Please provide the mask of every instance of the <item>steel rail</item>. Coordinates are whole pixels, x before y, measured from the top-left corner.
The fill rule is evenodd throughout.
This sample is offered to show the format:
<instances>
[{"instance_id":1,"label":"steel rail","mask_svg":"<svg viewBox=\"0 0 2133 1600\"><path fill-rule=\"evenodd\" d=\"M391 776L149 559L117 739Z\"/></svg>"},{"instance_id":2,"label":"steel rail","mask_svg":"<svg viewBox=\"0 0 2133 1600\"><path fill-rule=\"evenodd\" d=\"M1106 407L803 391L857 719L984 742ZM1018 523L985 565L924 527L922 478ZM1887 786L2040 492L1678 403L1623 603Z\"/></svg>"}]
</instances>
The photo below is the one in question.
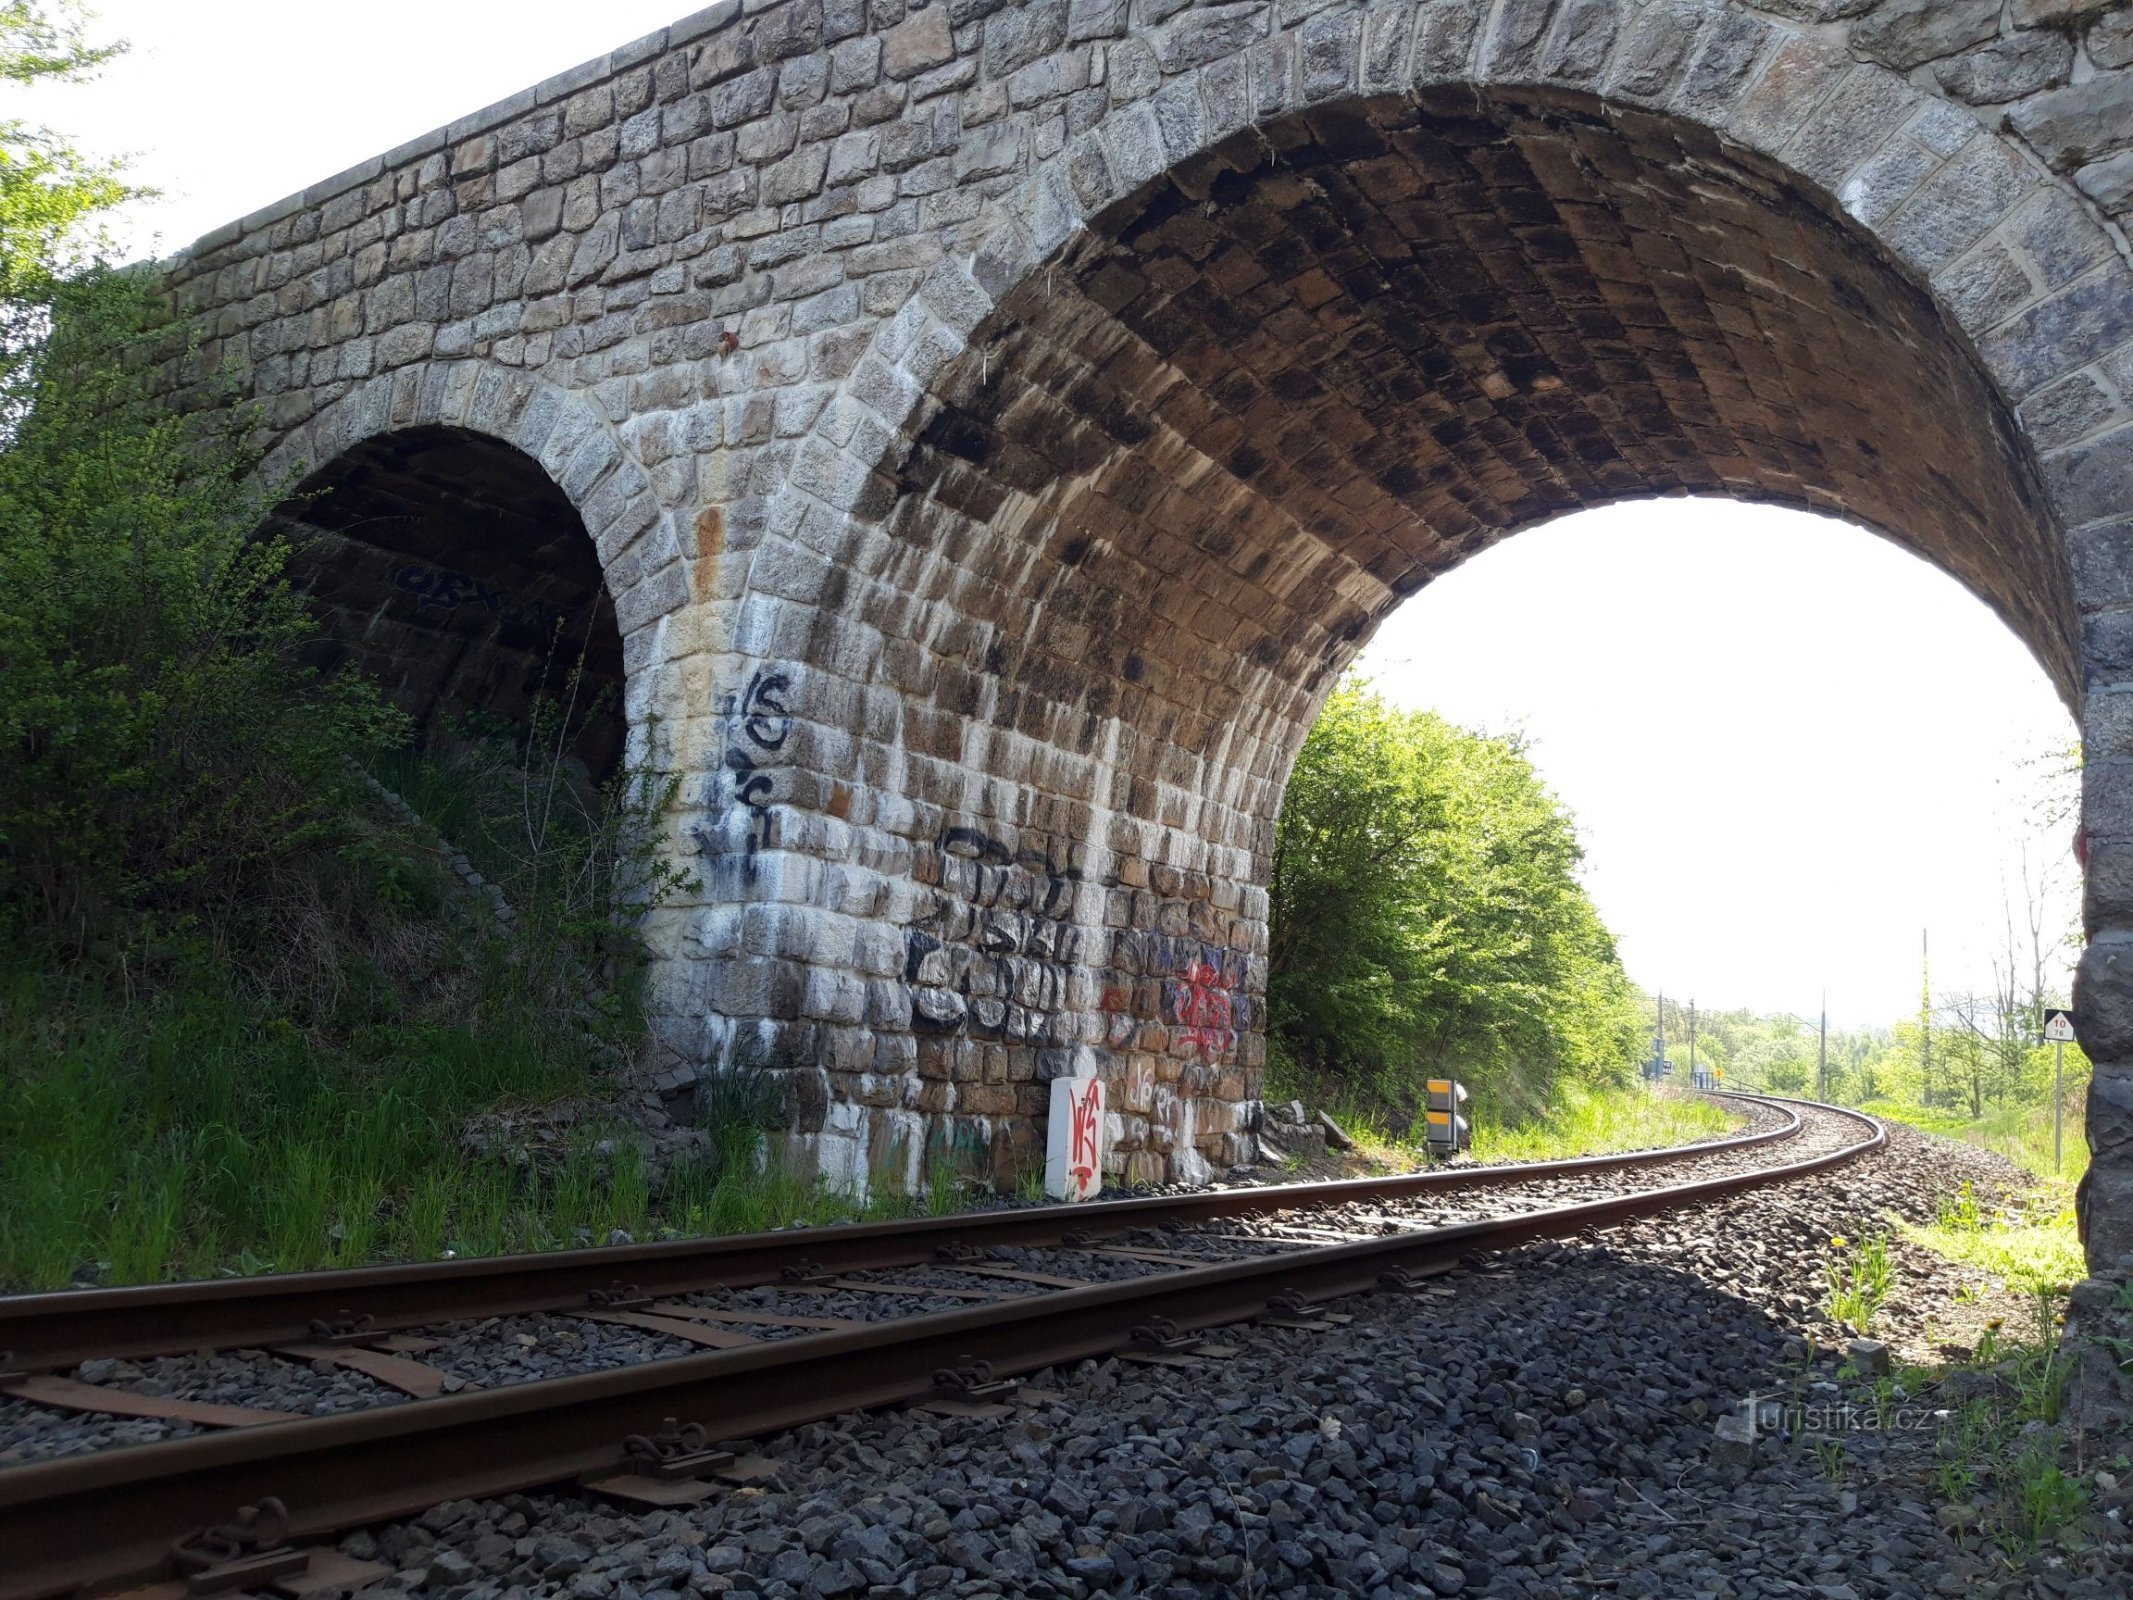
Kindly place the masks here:
<instances>
[{"instance_id":1,"label":"steel rail","mask_svg":"<svg viewBox=\"0 0 2133 1600\"><path fill-rule=\"evenodd\" d=\"M583 1308L591 1294L630 1285L653 1297L776 1282L785 1264L803 1257L834 1273L932 1263L943 1246L997 1247L1055 1244L1068 1232L1108 1235L1154 1225L1551 1180L1700 1159L1792 1137L1800 1130L1796 1113L1787 1122L1774 1129L1656 1150L1546 1162L1448 1168L1413 1174L969 1213L951 1216L568 1251L0 1297L0 1364L15 1370L59 1370L96 1357L128 1358L284 1344L313 1337L314 1324L365 1316L381 1332L443 1322Z\"/></svg>"},{"instance_id":2,"label":"steel rail","mask_svg":"<svg viewBox=\"0 0 2133 1600\"><path fill-rule=\"evenodd\" d=\"M1862 1125L1867 1135L1839 1150L1781 1165L1503 1218L1082 1288L720 1352L398 1406L101 1452L0 1471L0 1600L40 1600L159 1574L174 1540L271 1495L288 1505L292 1533L308 1538L418 1512L440 1501L521 1491L620 1466L624 1436L655 1431L667 1417L701 1422L715 1438L750 1438L851 1410L934 1396L938 1371L983 1359L1002 1375L1028 1372L1126 1348L1138 1327L1163 1319L1190 1331L1262 1315L1273 1297L1318 1299L1380 1288L1397 1268L1411 1275L1445 1271L1469 1253L1567 1235L1830 1170L1886 1144L1885 1129L1864 1114L1825 1108Z\"/></svg>"}]
</instances>

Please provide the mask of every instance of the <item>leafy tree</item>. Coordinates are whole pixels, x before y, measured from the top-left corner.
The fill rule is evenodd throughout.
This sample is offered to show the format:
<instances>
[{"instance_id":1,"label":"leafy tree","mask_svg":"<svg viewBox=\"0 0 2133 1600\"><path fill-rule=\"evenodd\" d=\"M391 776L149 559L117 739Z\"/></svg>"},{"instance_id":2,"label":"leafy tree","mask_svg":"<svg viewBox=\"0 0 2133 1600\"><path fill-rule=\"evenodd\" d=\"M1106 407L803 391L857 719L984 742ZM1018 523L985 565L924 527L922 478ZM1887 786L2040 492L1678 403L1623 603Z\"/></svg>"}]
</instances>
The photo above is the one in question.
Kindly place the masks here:
<instances>
[{"instance_id":1,"label":"leafy tree","mask_svg":"<svg viewBox=\"0 0 2133 1600\"><path fill-rule=\"evenodd\" d=\"M47 298L56 275L68 265L77 265L87 221L129 195L113 164L85 157L60 136L17 119L0 119L0 309L0 337L12 354L43 325ZM92 47L83 39L80 10L69 0L43 6L32 0L0 0L0 79L18 84L78 80L116 55L122 46Z\"/></svg>"},{"instance_id":2,"label":"leafy tree","mask_svg":"<svg viewBox=\"0 0 2133 1600\"><path fill-rule=\"evenodd\" d=\"M266 509L237 407L184 416L157 401L142 373L184 352L184 335L146 276L82 263L91 221L127 193L111 170L21 121L0 124L0 326L7 342L0 394L0 750L0 925L61 956L79 956L117 937L217 927L262 893L280 867L343 838L358 776L349 763L397 737L401 723L361 681L322 681L298 657L316 627L283 575L286 548L253 537ZM0 76L20 82L78 77L113 54L84 44L73 8L0 3Z\"/></svg>"},{"instance_id":3,"label":"leafy tree","mask_svg":"<svg viewBox=\"0 0 2133 1600\"><path fill-rule=\"evenodd\" d=\"M1581 854L1570 817L1544 786L1515 740L1474 736L1430 713L1398 711L1356 679L1333 693L1298 757L1281 816L1273 871L1269 1009L1275 1046L1308 1071L1341 1077L1397 1106L1414 1106L1423 1076L1452 1071L1516 1106L1537 1104L1558 1075L1624 1077L1642 1049L1642 1024L1611 939L1577 877Z\"/></svg>"}]
</instances>

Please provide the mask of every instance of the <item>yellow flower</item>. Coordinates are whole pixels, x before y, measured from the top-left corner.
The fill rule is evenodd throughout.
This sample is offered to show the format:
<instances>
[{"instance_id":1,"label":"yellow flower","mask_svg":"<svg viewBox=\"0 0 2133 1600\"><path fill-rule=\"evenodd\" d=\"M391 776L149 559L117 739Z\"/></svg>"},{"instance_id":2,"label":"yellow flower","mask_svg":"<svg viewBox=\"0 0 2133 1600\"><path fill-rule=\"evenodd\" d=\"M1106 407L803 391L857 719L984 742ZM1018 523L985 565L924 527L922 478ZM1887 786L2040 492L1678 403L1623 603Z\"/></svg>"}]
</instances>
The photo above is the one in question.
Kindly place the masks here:
<instances>
[{"instance_id":1,"label":"yellow flower","mask_svg":"<svg viewBox=\"0 0 2133 1600\"><path fill-rule=\"evenodd\" d=\"M1848 1242L1846 1238L1840 1235L1832 1237L1830 1241L1831 1247L1840 1249L1844 1248Z\"/></svg>"}]
</instances>

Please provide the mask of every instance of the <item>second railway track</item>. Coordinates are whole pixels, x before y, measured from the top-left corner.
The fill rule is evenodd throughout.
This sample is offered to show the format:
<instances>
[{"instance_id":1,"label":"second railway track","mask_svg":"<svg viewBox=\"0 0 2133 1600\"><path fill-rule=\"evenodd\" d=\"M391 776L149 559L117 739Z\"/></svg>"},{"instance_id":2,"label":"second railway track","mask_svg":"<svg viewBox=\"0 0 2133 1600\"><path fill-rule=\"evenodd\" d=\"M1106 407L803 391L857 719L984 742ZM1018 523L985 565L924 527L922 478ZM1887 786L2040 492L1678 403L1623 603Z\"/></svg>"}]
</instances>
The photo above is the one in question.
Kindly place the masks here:
<instances>
[{"instance_id":1,"label":"second railway track","mask_svg":"<svg viewBox=\"0 0 2133 1600\"><path fill-rule=\"evenodd\" d=\"M1626 1156L1021 1210L558 1255L0 1300L0 1346L21 1376L0 1386L0 1451L53 1457L0 1468L0 1600L33 1600L165 1571L174 1541L270 1498L288 1505L290 1537L309 1538L458 1499L621 1470L631 1460L625 1440L658 1434L669 1418L700 1425L693 1439L742 1440L845 1410L904 1401L953 1401L997 1378L1127 1349L1149 1360L1188 1357L1201 1330L1269 1315L1310 1325L1327 1297L1411 1287L1472 1253L1601 1226L1825 1169L1878 1146L1880 1127L1855 1113L1744 1100L1762 1127L1731 1139ZM54 1367L115 1368L158 1352L256 1348L269 1367L373 1385L338 1414L292 1417L244 1400L242 1372L213 1403L182 1397L184 1364L229 1360L195 1352L143 1389L181 1390L172 1427L216 1430L83 1454L82 1434L24 1419L89 1411L103 1396ZM510 1354L541 1342L544 1329L611 1342L600 1369L547 1378Z\"/></svg>"}]
</instances>

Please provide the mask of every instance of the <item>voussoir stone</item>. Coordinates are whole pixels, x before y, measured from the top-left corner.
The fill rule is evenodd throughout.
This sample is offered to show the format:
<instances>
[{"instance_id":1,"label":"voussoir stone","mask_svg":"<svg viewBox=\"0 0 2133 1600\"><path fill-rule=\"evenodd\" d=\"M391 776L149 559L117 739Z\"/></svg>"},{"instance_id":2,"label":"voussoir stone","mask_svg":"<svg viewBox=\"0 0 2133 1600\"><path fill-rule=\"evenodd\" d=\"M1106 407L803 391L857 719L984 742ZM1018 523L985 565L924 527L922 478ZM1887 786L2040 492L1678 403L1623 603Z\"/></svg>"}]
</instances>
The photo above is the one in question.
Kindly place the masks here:
<instances>
[{"instance_id":1,"label":"voussoir stone","mask_svg":"<svg viewBox=\"0 0 2133 1600\"><path fill-rule=\"evenodd\" d=\"M2009 123L2057 171L2071 171L2133 145L2133 71L2100 75L2084 82L2046 91L2011 108Z\"/></svg>"},{"instance_id":2,"label":"voussoir stone","mask_svg":"<svg viewBox=\"0 0 2133 1600\"><path fill-rule=\"evenodd\" d=\"M1853 25L1849 38L1853 51L1869 59L1903 72L1994 38L2000 29L2001 0L1887 0Z\"/></svg>"},{"instance_id":3,"label":"voussoir stone","mask_svg":"<svg viewBox=\"0 0 2133 1600\"><path fill-rule=\"evenodd\" d=\"M1935 63L1932 73L1941 87L1958 98L1974 104L1997 104L2011 101L2066 81L2074 58L2074 46L2070 38L2057 32L2035 31L1994 40L1978 48Z\"/></svg>"}]
</instances>

